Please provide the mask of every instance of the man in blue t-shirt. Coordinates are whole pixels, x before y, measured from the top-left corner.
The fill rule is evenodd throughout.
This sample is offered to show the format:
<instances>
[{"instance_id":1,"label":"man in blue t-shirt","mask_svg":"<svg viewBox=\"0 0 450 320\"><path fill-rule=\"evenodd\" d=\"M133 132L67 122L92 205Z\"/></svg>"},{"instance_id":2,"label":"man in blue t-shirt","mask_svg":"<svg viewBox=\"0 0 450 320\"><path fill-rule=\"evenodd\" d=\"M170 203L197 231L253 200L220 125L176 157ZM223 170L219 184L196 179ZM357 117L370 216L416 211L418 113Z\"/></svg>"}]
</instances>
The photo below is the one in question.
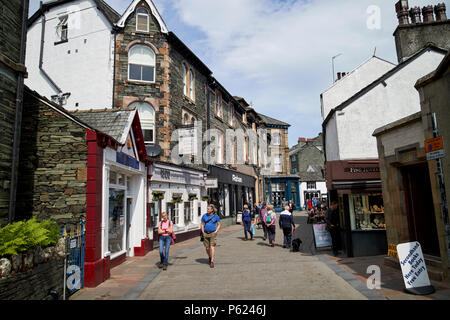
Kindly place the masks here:
<instances>
[{"instance_id":1,"label":"man in blue t-shirt","mask_svg":"<svg viewBox=\"0 0 450 320\"><path fill-rule=\"evenodd\" d=\"M217 234L220 228L220 218L215 212L215 207L212 203L207 208L207 213L202 216L201 223L201 230L204 236L204 243L209 259L210 267L214 269L214 255L215 251L214 251L216 244L216 240Z\"/></svg>"}]
</instances>

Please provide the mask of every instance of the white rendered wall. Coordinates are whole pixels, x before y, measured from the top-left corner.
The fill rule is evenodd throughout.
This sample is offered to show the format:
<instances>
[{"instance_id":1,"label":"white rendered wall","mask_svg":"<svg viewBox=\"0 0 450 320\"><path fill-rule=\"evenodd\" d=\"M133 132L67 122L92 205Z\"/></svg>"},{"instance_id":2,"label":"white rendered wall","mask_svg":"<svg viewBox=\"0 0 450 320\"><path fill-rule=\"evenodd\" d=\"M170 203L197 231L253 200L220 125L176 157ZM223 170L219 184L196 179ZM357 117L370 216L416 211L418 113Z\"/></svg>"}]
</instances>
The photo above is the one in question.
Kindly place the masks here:
<instances>
[{"instance_id":1,"label":"white rendered wall","mask_svg":"<svg viewBox=\"0 0 450 320\"><path fill-rule=\"evenodd\" d=\"M70 92L71 94L65 107L70 110L75 109L83 109L112 108L113 72L113 56L114 38L111 32L111 26L108 21L97 8L93 0L78 0L56 7L45 13L46 20L45 29L45 38L43 58L43 69L61 89L63 93ZM28 87L51 100L51 96L59 93L42 74L39 69L42 23L42 16L29 28L27 36L26 65L30 77L24 81ZM56 28L59 21L58 16L69 13L68 26L68 42L55 45L57 41ZM78 108L74 105L78 103Z\"/></svg>"},{"instance_id":2,"label":"white rendered wall","mask_svg":"<svg viewBox=\"0 0 450 320\"><path fill-rule=\"evenodd\" d=\"M316 181L316 188L314 189L307 189L307 182L301 182L300 185L300 204L302 208L303 208L305 201L304 191L320 191L320 192L321 195L329 193L328 192L325 181Z\"/></svg>"},{"instance_id":3,"label":"white rendered wall","mask_svg":"<svg viewBox=\"0 0 450 320\"><path fill-rule=\"evenodd\" d=\"M332 109L335 108L374 81L396 66L396 65L375 57L371 57L371 58L355 69L340 80L335 82L331 87L322 94L322 116L324 120Z\"/></svg>"},{"instance_id":4,"label":"white rendered wall","mask_svg":"<svg viewBox=\"0 0 450 320\"><path fill-rule=\"evenodd\" d=\"M420 111L420 104L419 95L414 86L417 80L436 69L444 55L431 50L424 53L385 81L386 85L380 84L365 94L341 111L336 112L336 137L335 135L332 121L327 125L326 142L327 161L359 159L378 159L376 138L371 135L378 128ZM336 150L328 147L337 143L338 153L336 158Z\"/></svg>"}]
</instances>

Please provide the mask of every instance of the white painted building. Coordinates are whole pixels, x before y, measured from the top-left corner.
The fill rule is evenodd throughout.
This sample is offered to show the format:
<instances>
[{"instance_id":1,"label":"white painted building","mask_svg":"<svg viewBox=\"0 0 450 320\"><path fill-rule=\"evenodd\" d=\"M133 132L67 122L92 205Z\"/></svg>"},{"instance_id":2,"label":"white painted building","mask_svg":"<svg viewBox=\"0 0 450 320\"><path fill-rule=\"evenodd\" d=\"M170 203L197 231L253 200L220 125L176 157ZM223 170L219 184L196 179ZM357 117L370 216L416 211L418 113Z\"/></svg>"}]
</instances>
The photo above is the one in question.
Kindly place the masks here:
<instances>
[{"instance_id":1,"label":"white painted building","mask_svg":"<svg viewBox=\"0 0 450 320\"><path fill-rule=\"evenodd\" d=\"M388 71L378 78L374 78L373 68L368 68L363 73L368 73L366 77L361 74L363 70L356 70L341 80L350 84L341 86L341 93L336 84L322 95L322 109L325 113L323 117L326 132L325 139L326 161L358 159L378 159L376 140L372 135L375 129L405 117L420 110L420 102L418 93L413 86L418 79L436 69L444 55L444 51L434 47L428 47L406 61L394 68L384 65ZM370 84L355 92L358 81L365 77L365 83ZM378 61L375 65L379 65Z\"/></svg>"},{"instance_id":2,"label":"white painted building","mask_svg":"<svg viewBox=\"0 0 450 320\"><path fill-rule=\"evenodd\" d=\"M348 257L379 255L387 254L387 241L377 143L376 138L372 136L375 129L404 118L421 110L419 95L414 86L417 80L435 70L442 60L446 51L430 45L418 52L407 60L394 67L386 63L380 63L372 58L374 66L379 65L380 70L376 73L373 68L360 68L337 82L334 86L322 95L323 129L326 164L326 178L330 201L338 200L341 220L343 248ZM347 85L339 85L339 81L348 81ZM357 84L358 79L364 79L364 84ZM385 73L380 74L383 64Z\"/></svg>"},{"instance_id":3,"label":"white painted building","mask_svg":"<svg viewBox=\"0 0 450 320\"><path fill-rule=\"evenodd\" d=\"M78 109L82 110L112 108L113 100L113 84L114 50L115 36L112 32L114 23L121 17L103 1L89 0L76 0L74 1L56 1L47 3L30 18L27 36L26 61L29 76L25 81L26 85L49 99L59 103L57 96L65 95L64 107L69 110Z\"/></svg>"}]
</instances>

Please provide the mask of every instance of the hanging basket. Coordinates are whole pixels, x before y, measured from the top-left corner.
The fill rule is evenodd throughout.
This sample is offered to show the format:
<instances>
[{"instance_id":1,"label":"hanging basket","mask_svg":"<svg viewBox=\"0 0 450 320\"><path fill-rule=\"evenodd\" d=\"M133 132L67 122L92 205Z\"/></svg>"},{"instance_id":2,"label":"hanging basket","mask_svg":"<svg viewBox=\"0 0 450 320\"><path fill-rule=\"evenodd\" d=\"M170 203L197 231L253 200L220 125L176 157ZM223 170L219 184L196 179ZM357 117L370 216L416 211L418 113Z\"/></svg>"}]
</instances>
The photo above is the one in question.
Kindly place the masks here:
<instances>
[{"instance_id":1,"label":"hanging basket","mask_svg":"<svg viewBox=\"0 0 450 320\"><path fill-rule=\"evenodd\" d=\"M153 195L152 200L155 201L164 199L164 192L153 191L152 194Z\"/></svg>"},{"instance_id":2,"label":"hanging basket","mask_svg":"<svg viewBox=\"0 0 450 320\"><path fill-rule=\"evenodd\" d=\"M198 196L194 194L190 194L188 198L189 201L193 201L199 199L196 197Z\"/></svg>"},{"instance_id":3,"label":"hanging basket","mask_svg":"<svg viewBox=\"0 0 450 320\"><path fill-rule=\"evenodd\" d=\"M209 202L209 197L202 197L202 201L204 201Z\"/></svg>"},{"instance_id":4,"label":"hanging basket","mask_svg":"<svg viewBox=\"0 0 450 320\"><path fill-rule=\"evenodd\" d=\"M181 197L173 197L172 201L171 201L173 204L178 203L182 203L183 201Z\"/></svg>"}]
</instances>

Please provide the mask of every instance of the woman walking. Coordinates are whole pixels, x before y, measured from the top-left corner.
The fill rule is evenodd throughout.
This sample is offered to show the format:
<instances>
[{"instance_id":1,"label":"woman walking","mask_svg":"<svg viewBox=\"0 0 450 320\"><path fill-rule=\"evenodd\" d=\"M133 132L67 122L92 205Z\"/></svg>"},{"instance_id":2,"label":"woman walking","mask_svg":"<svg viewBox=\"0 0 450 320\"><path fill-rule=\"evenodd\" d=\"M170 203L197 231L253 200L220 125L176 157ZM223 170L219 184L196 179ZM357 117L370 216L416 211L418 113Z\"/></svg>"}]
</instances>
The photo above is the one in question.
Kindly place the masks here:
<instances>
[{"instance_id":1,"label":"woman walking","mask_svg":"<svg viewBox=\"0 0 450 320\"><path fill-rule=\"evenodd\" d=\"M273 205L268 205L268 211L264 222L265 222L268 231L269 243L271 247L275 246L276 220L276 214L275 214Z\"/></svg>"},{"instance_id":2,"label":"woman walking","mask_svg":"<svg viewBox=\"0 0 450 320\"><path fill-rule=\"evenodd\" d=\"M243 224L244 228L244 237L245 235L244 241L247 241L248 239L247 232L251 233L250 234L251 240L253 240L253 235L250 229L251 228L252 220L252 215L247 205L244 205L244 211L242 217Z\"/></svg>"},{"instance_id":3,"label":"woman walking","mask_svg":"<svg viewBox=\"0 0 450 320\"><path fill-rule=\"evenodd\" d=\"M267 238L267 233L268 235L267 227L265 223L267 212L268 212L267 207L265 203L263 203L261 210L260 217L260 221L263 228L264 235L263 238L264 242Z\"/></svg>"},{"instance_id":4,"label":"woman walking","mask_svg":"<svg viewBox=\"0 0 450 320\"><path fill-rule=\"evenodd\" d=\"M162 268L163 270L167 270L168 265L169 253L169 249L172 241L173 225L172 221L168 220L167 212L162 212L162 219L158 227L159 240L160 260L159 268Z\"/></svg>"}]
</instances>

